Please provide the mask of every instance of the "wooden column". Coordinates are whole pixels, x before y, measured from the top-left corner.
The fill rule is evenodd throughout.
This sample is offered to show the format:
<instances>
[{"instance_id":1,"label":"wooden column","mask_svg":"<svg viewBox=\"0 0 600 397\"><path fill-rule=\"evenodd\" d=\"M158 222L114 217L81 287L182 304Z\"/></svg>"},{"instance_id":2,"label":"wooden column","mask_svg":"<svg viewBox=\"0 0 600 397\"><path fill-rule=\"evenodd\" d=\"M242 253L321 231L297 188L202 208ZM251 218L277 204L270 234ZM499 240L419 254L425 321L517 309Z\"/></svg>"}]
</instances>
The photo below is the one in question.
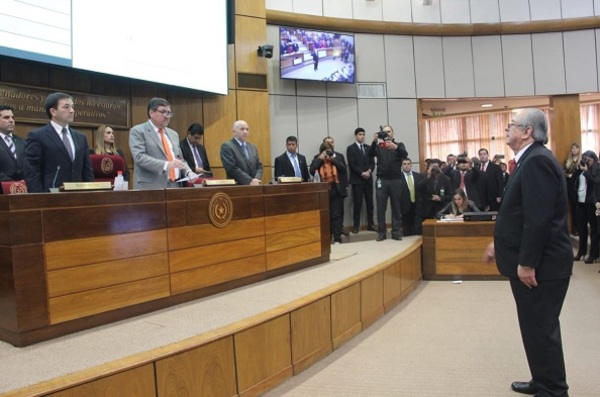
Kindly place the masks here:
<instances>
[{"instance_id":1,"label":"wooden column","mask_svg":"<svg viewBox=\"0 0 600 397\"><path fill-rule=\"evenodd\" d=\"M570 151L570 147L574 141L581 145L581 127L580 102L578 93L571 95L560 95L550 97L550 117L551 149L561 165Z\"/></svg>"}]
</instances>

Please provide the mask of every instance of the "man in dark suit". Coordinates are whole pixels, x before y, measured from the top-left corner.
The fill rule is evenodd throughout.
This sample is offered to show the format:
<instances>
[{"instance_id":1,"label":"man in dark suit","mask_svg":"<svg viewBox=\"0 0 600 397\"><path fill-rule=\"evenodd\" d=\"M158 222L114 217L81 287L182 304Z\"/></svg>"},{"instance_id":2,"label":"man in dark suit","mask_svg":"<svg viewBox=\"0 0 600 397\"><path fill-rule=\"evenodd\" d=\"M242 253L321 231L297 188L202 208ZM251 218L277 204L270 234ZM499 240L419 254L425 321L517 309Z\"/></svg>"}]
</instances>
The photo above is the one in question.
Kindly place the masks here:
<instances>
[{"instance_id":1,"label":"man in dark suit","mask_svg":"<svg viewBox=\"0 0 600 397\"><path fill-rule=\"evenodd\" d=\"M368 156L370 145L364 143L365 139L365 130L359 127L354 130L355 142L347 148L348 165L350 170L349 182L352 188L353 210L353 225L352 232L356 234L359 230L360 224L360 216L362 208L363 196L366 205L367 217L367 230L375 231L373 216L374 212L373 193L373 181L372 174L375 166L374 159Z\"/></svg>"},{"instance_id":2,"label":"man in dark suit","mask_svg":"<svg viewBox=\"0 0 600 397\"><path fill-rule=\"evenodd\" d=\"M303 182L309 181L308 165L305 156L297 153L298 141L295 136L289 136L286 140L286 151L275 159L274 168L274 175L275 179L282 177L301 177Z\"/></svg>"},{"instance_id":3,"label":"man in dark suit","mask_svg":"<svg viewBox=\"0 0 600 397\"><path fill-rule=\"evenodd\" d=\"M480 197L479 188L477 182L480 176L480 171L476 168L472 166L472 160L467 156L462 154L457 157L457 169L453 169L447 166L443 171L445 175L449 177L451 181L451 193L460 188L466 191L468 199L474 202L477 208L483 208L484 200Z\"/></svg>"},{"instance_id":4,"label":"man in dark suit","mask_svg":"<svg viewBox=\"0 0 600 397\"><path fill-rule=\"evenodd\" d=\"M180 147L183 158L193 171L201 177L211 177L212 173L205 148L202 144L204 133L204 127L199 123L192 123L189 127L187 133L187 137L180 142Z\"/></svg>"},{"instance_id":5,"label":"man in dark suit","mask_svg":"<svg viewBox=\"0 0 600 397\"><path fill-rule=\"evenodd\" d=\"M573 253L567 225L568 209L566 183L561 167L551 152L543 145L547 143L547 121L544 113L537 109L524 109L515 115L507 128L507 144L515 154L516 167L505 190L495 226L494 242L489 245L485 253L488 263L495 259L500 273L509 278L512 291L515 300L522 338L531 374L530 382L514 382L511 386L514 391L539 396L568 396L559 317L569 284L573 266Z\"/></svg>"},{"instance_id":6,"label":"man in dark suit","mask_svg":"<svg viewBox=\"0 0 600 397\"><path fill-rule=\"evenodd\" d=\"M227 178L234 179L239 185L260 185L263 174L263 166L260 161L257 149L253 144L247 142L250 130L248 124L243 120L239 120L234 122L232 130L233 134L233 139L222 144L220 154L223 166L226 172Z\"/></svg>"},{"instance_id":7,"label":"man in dark suit","mask_svg":"<svg viewBox=\"0 0 600 397\"><path fill-rule=\"evenodd\" d=\"M412 172L412 160L408 157L402 160L402 164L403 178L400 179L401 183L400 206L402 217L403 236L408 236L422 233L421 228L422 219L416 214L416 207L419 200L417 187L425 177L419 173Z\"/></svg>"},{"instance_id":8,"label":"man in dark suit","mask_svg":"<svg viewBox=\"0 0 600 397\"><path fill-rule=\"evenodd\" d=\"M48 124L29 133L25 143L25 157L26 161L25 176L28 191L32 193L48 192L50 188L59 187L65 182L90 182L95 180L89 154L89 149L86 137L77 131L70 128L69 124L73 122L75 113L73 98L65 93L57 92L47 96L44 105L46 113L50 120Z\"/></svg>"},{"instance_id":9,"label":"man in dark suit","mask_svg":"<svg viewBox=\"0 0 600 397\"><path fill-rule=\"evenodd\" d=\"M487 192L487 202L490 211L497 211L499 208L504 187L504 180L502 171L498 165L490 160L488 150L484 148L481 148L478 153L481 162L480 171L487 176L486 190Z\"/></svg>"},{"instance_id":10,"label":"man in dark suit","mask_svg":"<svg viewBox=\"0 0 600 397\"><path fill-rule=\"evenodd\" d=\"M499 166L502 172L503 178L503 190L504 190L508 182L510 175L508 172L508 168L506 163L502 162L501 162Z\"/></svg>"},{"instance_id":11,"label":"man in dark suit","mask_svg":"<svg viewBox=\"0 0 600 397\"><path fill-rule=\"evenodd\" d=\"M25 161L24 150L24 140L14 134L15 124L14 116L12 107L7 105L0 105L0 140L2 141L0 144L0 181L15 181L24 179L24 165Z\"/></svg>"}]
</instances>

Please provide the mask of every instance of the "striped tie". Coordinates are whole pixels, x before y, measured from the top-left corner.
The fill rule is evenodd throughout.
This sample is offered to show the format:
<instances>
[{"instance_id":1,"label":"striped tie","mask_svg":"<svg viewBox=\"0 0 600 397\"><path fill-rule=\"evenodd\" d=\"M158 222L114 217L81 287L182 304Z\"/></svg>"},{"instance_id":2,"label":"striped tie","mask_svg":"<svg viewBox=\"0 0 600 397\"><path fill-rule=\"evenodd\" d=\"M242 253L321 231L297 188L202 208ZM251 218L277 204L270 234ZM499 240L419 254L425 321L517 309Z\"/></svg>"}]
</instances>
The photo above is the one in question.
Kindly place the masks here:
<instances>
[{"instance_id":1,"label":"striped tie","mask_svg":"<svg viewBox=\"0 0 600 397\"><path fill-rule=\"evenodd\" d=\"M5 135L5 140L7 144L8 147L13 155L14 158L17 159L16 149L13 143L13 140L11 135Z\"/></svg>"}]
</instances>

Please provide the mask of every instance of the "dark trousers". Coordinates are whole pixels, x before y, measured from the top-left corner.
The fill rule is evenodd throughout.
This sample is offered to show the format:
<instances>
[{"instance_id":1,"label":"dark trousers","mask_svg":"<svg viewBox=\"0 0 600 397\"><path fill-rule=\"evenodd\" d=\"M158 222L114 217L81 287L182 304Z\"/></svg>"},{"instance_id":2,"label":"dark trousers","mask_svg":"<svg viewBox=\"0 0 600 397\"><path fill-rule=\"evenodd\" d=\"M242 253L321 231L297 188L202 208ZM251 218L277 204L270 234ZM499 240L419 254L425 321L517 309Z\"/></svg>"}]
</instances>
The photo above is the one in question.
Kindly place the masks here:
<instances>
[{"instance_id":1,"label":"dark trousers","mask_svg":"<svg viewBox=\"0 0 600 397\"><path fill-rule=\"evenodd\" d=\"M579 240L579 245L578 254L584 255L588 252L587 248L588 234L588 223L590 226L590 243L589 256L592 258L599 258L599 249L598 222L595 215L595 208L594 204L580 203L578 201L576 209Z\"/></svg>"},{"instance_id":2,"label":"dark trousers","mask_svg":"<svg viewBox=\"0 0 600 397\"><path fill-rule=\"evenodd\" d=\"M525 351L533 382L541 389L536 396L563 396L567 395L568 386L566 382L566 373L562 345L559 317L570 281L570 277L557 280L538 280L538 286L530 289L523 285L519 279L510 279L511 288L516 304L520 329Z\"/></svg>"},{"instance_id":3,"label":"dark trousers","mask_svg":"<svg viewBox=\"0 0 600 397\"><path fill-rule=\"evenodd\" d=\"M336 188L334 188L329 190L329 201L330 221L330 225L331 233L333 236L334 241L341 241L341 234L343 222L344 212L344 197L340 195Z\"/></svg>"},{"instance_id":4,"label":"dark trousers","mask_svg":"<svg viewBox=\"0 0 600 397\"><path fill-rule=\"evenodd\" d=\"M400 201L401 187L401 183L400 179L378 179L376 191L377 208L378 230L379 234L386 234L387 230L386 225L386 211L388 198L390 199L392 222L392 236L400 236L401 218Z\"/></svg>"},{"instance_id":5,"label":"dark trousers","mask_svg":"<svg viewBox=\"0 0 600 397\"><path fill-rule=\"evenodd\" d=\"M360 225L360 216L362 208L363 197L366 205L367 215L367 222L368 226L373 226L373 211L374 207L373 198L373 183L371 179L362 184L352 184L353 212L353 227L357 229Z\"/></svg>"},{"instance_id":6,"label":"dark trousers","mask_svg":"<svg viewBox=\"0 0 600 397\"><path fill-rule=\"evenodd\" d=\"M402 213L402 227L404 236L409 236L417 234L422 234L419 232L420 228L417 228L416 221L416 215L415 213L416 207L415 203L410 203L410 211Z\"/></svg>"}]
</instances>

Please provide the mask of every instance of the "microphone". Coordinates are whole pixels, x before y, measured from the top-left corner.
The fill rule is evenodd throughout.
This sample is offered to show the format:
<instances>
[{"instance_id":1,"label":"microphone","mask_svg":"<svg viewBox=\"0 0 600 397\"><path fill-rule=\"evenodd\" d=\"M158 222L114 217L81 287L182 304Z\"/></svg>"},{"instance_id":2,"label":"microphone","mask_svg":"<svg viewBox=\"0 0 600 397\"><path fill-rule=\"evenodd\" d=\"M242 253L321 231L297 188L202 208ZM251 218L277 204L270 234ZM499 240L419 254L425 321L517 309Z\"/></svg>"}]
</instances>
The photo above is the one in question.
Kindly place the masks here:
<instances>
[{"instance_id":1,"label":"microphone","mask_svg":"<svg viewBox=\"0 0 600 397\"><path fill-rule=\"evenodd\" d=\"M59 172L61 168L61 167L62 166L58 165L56 170L54 178L52 184L52 188L55 188L56 181L59 174Z\"/></svg>"}]
</instances>

